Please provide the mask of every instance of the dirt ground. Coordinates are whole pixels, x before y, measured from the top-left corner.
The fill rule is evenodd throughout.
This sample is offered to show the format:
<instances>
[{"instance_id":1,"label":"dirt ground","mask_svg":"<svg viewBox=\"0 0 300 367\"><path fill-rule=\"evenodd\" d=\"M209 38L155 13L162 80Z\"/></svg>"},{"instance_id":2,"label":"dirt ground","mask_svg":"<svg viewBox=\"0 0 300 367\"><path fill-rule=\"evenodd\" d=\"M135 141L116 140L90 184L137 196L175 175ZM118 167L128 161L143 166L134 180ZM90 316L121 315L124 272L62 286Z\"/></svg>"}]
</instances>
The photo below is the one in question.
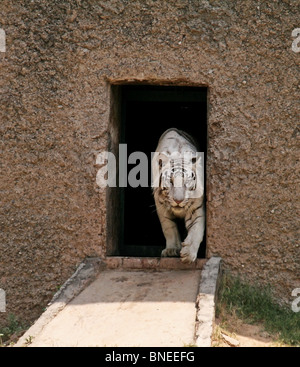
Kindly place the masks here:
<instances>
[{"instance_id":1,"label":"dirt ground","mask_svg":"<svg viewBox=\"0 0 300 367\"><path fill-rule=\"evenodd\" d=\"M254 325L248 324L244 322L235 316L231 316L227 315L225 320L221 318L216 318L214 327L213 346L218 347L283 347L287 346L277 340L276 335L272 335L265 331L262 325Z\"/></svg>"}]
</instances>

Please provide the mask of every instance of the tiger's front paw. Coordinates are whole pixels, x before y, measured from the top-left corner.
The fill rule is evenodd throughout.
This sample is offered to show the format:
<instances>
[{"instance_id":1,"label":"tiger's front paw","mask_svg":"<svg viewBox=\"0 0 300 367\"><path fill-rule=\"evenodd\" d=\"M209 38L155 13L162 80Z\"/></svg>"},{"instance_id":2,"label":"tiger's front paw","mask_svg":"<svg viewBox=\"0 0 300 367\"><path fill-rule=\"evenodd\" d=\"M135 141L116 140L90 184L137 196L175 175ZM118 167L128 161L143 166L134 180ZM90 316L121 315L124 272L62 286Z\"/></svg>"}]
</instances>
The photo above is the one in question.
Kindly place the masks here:
<instances>
[{"instance_id":1,"label":"tiger's front paw","mask_svg":"<svg viewBox=\"0 0 300 367\"><path fill-rule=\"evenodd\" d=\"M180 252L181 260L184 263L191 263L195 261L197 257L197 250L193 248L193 246L189 244L183 242L182 244L182 248Z\"/></svg>"},{"instance_id":2,"label":"tiger's front paw","mask_svg":"<svg viewBox=\"0 0 300 367\"><path fill-rule=\"evenodd\" d=\"M161 257L178 257L180 254L180 249L176 248L167 248L163 250L161 254Z\"/></svg>"}]
</instances>

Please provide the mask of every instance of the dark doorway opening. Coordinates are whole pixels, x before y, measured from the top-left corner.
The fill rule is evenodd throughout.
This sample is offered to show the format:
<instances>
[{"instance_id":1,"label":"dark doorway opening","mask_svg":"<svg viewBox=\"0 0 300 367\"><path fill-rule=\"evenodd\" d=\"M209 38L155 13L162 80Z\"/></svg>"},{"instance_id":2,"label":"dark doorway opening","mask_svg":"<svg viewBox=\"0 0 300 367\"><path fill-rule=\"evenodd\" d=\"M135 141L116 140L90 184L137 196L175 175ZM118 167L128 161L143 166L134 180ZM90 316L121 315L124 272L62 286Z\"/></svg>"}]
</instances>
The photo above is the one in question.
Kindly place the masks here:
<instances>
[{"instance_id":1,"label":"dark doorway opening","mask_svg":"<svg viewBox=\"0 0 300 367\"><path fill-rule=\"evenodd\" d=\"M206 154L207 148L207 87L178 87L128 85L120 87L121 108L120 143L127 144L127 159L131 153L138 151L144 152L148 156L149 178L149 186L133 188L128 185L124 188L120 188L120 204L121 223L118 253L123 256L160 256L161 252L165 247L165 241L155 207L151 186L151 152L155 152L159 138L166 129L173 127L183 130L192 135L199 143L200 151ZM206 239L204 238L198 253L198 257L205 258L206 250ZM184 240L184 226L180 225L182 240ZM135 166L128 164L128 172Z\"/></svg>"}]
</instances>

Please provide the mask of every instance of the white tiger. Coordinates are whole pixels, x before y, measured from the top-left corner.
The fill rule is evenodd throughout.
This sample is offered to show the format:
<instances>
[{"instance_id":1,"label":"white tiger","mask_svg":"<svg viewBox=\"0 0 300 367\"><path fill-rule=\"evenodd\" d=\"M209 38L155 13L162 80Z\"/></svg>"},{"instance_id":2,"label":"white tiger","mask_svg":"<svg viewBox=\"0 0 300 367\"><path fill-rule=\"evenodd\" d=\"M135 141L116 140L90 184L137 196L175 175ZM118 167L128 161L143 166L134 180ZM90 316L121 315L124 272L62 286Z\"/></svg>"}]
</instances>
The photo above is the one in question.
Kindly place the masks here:
<instances>
[{"instance_id":1,"label":"white tiger","mask_svg":"<svg viewBox=\"0 0 300 367\"><path fill-rule=\"evenodd\" d=\"M196 260L199 247L203 239L205 227L205 215L203 202L204 188L203 165L202 159L197 152L196 144L191 136L184 132L174 128L165 131L160 137L156 151L152 160L153 182L153 191L157 212L166 241L166 247L162 252L161 257L180 256L183 262L190 263ZM176 218L184 218L185 226L187 230L187 236L182 243L180 237L177 225L175 222Z\"/></svg>"}]
</instances>

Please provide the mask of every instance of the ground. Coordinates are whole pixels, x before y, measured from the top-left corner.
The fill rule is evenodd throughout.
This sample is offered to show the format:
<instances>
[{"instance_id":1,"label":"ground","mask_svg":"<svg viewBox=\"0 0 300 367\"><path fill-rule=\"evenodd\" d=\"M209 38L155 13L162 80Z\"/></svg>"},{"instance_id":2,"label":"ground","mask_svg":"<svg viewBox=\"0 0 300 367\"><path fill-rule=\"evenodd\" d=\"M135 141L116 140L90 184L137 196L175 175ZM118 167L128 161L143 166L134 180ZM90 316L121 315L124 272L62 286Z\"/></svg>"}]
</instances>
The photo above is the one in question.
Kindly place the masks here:
<instances>
[{"instance_id":1,"label":"ground","mask_svg":"<svg viewBox=\"0 0 300 367\"><path fill-rule=\"evenodd\" d=\"M213 341L212 345L215 347L282 347L289 346L278 341L278 335L273 335L267 332L262 324L248 324L243 321L235 315L228 315L216 318L214 328Z\"/></svg>"}]
</instances>

